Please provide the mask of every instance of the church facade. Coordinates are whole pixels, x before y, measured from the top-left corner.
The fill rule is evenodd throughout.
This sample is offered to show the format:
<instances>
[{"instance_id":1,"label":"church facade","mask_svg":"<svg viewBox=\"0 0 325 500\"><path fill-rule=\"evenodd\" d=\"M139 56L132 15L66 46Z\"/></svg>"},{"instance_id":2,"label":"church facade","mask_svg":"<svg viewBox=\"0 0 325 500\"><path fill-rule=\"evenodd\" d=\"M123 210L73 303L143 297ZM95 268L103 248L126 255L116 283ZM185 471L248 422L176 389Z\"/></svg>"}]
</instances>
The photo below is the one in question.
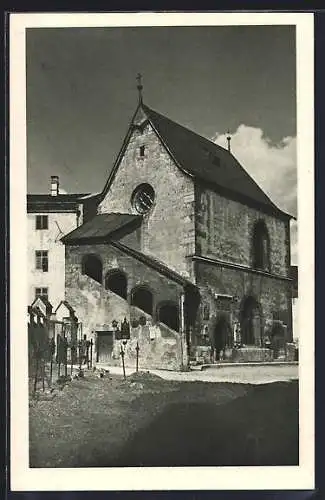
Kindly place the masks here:
<instances>
[{"instance_id":1,"label":"church facade","mask_svg":"<svg viewBox=\"0 0 325 500\"><path fill-rule=\"evenodd\" d=\"M86 334L94 338L97 362L120 363L120 353L122 348L127 366L134 366L137 351L140 367L178 369L187 367L190 361L214 352L214 359L227 350L235 361L264 361L270 358L266 344L276 330L284 343L292 341L292 281L290 277L290 216L276 207L230 152L147 107L141 98L116 161L101 194L96 199L96 216L85 216L81 225L61 239L65 246L65 298L73 308Z\"/></svg>"}]
</instances>

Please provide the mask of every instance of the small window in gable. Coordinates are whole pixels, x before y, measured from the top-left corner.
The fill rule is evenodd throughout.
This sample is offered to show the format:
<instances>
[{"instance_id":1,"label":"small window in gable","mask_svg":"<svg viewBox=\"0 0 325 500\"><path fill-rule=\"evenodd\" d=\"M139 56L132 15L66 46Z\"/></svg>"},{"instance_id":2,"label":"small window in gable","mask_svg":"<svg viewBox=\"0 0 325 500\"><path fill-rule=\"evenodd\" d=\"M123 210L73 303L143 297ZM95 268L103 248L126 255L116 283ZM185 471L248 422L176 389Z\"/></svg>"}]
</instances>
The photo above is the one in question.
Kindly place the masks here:
<instances>
[{"instance_id":1,"label":"small window in gable","mask_svg":"<svg viewBox=\"0 0 325 500\"><path fill-rule=\"evenodd\" d=\"M143 144L142 147L141 145L139 149L140 153L140 157L143 158L145 155L145 147Z\"/></svg>"}]
</instances>

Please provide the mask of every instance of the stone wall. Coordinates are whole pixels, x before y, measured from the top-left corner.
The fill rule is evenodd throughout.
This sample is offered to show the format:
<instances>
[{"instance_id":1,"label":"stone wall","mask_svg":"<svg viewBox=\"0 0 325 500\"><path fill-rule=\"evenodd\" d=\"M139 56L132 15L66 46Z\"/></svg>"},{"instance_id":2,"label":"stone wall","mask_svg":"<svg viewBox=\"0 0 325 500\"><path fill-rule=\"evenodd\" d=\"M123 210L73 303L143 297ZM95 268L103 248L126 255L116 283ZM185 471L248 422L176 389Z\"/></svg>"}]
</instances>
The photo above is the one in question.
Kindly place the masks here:
<instances>
[{"instance_id":1,"label":"stone wall","mask_svg":"<svg viewBox=\"0 0 325 500\"><path fill-rule=\"evenodd\" d=\"M124 318L130 319L128 302L117 295L107 290L101 285L94 280L78 272L68 272L66 276L66 298L75 310L78 321L82 322L82 332L89 337L94 336L95 330L112 330L112 321L116 320L121 322Z\"/></svg>"},{"instance_id":2,"label":"stone wall","mask_svg":"<svg viewBox=\"0 0 325 500\"><path fill-rule=\"evenodd\" d=\"M194 223L194 187L192 179L184 174L175 164L150 125L147 125L142 133L138 130L134 130L131 136L125 152L108 193L98 208L98 213L114 212L131 213L137 214L131 203L131 197L134 190L140 183L149 183L155 191L155 199L153 207L143 220L141 245L142 251L155 257L186 277L193 277L192 263L186 256L194 253L195 242ZM145 145L145 156L140 158L139 147Z\"/></svg>"},{"instance_id":3,"label":"stone wall","mask_svg":"<svg viewBox=\"0 0 325 500\"><path fill-rule=\"evenodd\" d=\"M83 334L95 340L94 359L96 359L96 331L112 330L112 320L120 322L125 318L132 324L134 319L138 319L143 315L146 319L146 325L140 325L130 329L130 339L127 343L125 362L128 367L135 367L136 344L138 340L140 348L139 368L179 369L181 365L182 355L180 335L163 324L156 322L155 317L156 306L159 302L168 301L173 301L178 304L182 287L166 278L150 268L108 245L87 246L66 246L66 299L76 311L76 315L83 325ZM117 268L125 272L128 278L128 300L125 300L109 290L105 290L103 285L82 274L81 263L83 255L88 253L97 254L103 262L103 277L109 269ZM153 317L134 306L130 306L130 293L133 287L140 284L148 284L154 296L154 313ZM120 354L121 341L114 340L112 364L120 365L121 361Z\"/></svg>"},{"instance_id":4,"label":"stone wall","mask_svg":"<svg viewBox=\"0 0 325 500\"><path fill-rule=\"evenodd\" d=\"M109 245L101 244L103 245L93 245L71 246L66 246L66 287L69 288L79 286L78 280L82 279L81 269L83 256L89 254L95 254L101 259L103 266L103 282L107 272L114 269L118 269L124 272L127 278L127 292L128 298L130 298L131 290L138 285L145 285L152 291L154 304L153 309L155 310L158 303L162 301L174 301L178 305L182 286L176 283L149 267L121 251Z\"/></svg>"},{"instance_id":5,"label":"stone wall","mask_svg":"<svg viewBox=\"0 0 325 500\"><path fill-rule=\"evenodd\" d=\"M261 305L262 313L262 320L265 328L271 325L274 317L280 316L284 320L288 327L288 340L292 339L292 317L291 282L248 271L236 269L230 269L223 266L207 264L201 262L197 264L197 283L200 289L202 300L198 315L196 333L202 336L206 326L208 329L209 335L213 334L214 328L220 313L226 314L233 327L235 322L240 322L240 311L243 301L248 296L254 296ZM223 309L221 304L218 310L218 303L214 294L225 294L235 297L235 301L229 301L228 306ZM209 318L204 320L204 307L208 305L209 313Z\"/></svg>"},{"instance_id":6,"label":"stone wall","mask_svg":"<svg viewBox=\"0 0 325 500\"><path fill-rule=\"evenodd\" d=\"M201 255L229 262L247 266L252 266L252 240L254 224L259 220L263 219L267 227L270 239L270 249L271 273L288 277L290 269L290 236L289 223L269 215L264 214L258 210L247 206L239 202L224 198L212 190L196 187L196 213L197 245L196 252Z\"/></svg>"},{"instance_id":7,"label":"stone wall","mask_svg":"<svg viewBox=\"0 0 325 500\"><path fill-rule=\"evenodd\" d=\"M159 322L153 322L152 317L136 307L130 306L130 313L131 325L130 334L130 338L124 346L125 356L125 366L131 368L136 368L136 347L139 346L139 353L138 364L139 370L150 368L176 370L180 370L182 363L182 351L181 338L180 334L172 330L165 325ZM121 365L120 353L121 343L117 341L114 346L114 364ZM146 324L132 327L132 320L137 319L143 315L146 319Z\"/></svg>"}]
</instances>

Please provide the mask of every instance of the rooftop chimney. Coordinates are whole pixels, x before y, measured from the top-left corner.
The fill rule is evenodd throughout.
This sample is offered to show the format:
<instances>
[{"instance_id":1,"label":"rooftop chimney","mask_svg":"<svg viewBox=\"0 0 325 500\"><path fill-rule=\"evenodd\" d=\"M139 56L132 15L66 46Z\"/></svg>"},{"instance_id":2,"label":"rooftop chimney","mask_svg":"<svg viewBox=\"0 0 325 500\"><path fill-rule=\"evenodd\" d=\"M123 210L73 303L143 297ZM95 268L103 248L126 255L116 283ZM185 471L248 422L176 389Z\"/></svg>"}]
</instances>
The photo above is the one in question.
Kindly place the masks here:
<instances>
[{"instance_id":1,"label":"rooftop chimney","mask_svg":"<svg viewBox=\"0 0 325 500\"><path fill-rule=\"evenodd\" d=\"M59 177L57 176L51 176L51 196L57 196L59 193Z\"/></svg>"}]
</instances>

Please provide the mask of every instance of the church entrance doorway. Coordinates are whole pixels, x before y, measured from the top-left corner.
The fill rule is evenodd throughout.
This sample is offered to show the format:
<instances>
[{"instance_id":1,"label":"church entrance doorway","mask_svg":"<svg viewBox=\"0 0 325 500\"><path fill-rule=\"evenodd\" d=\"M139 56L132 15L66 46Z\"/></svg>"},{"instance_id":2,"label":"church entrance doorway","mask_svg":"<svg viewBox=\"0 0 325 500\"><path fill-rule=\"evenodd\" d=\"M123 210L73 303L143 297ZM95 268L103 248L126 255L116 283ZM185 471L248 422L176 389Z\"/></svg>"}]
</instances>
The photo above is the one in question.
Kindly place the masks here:
<instances>
[{"instance_id":1,"label":"church entrance doorway","mask_svg":"<svg viewBox=\"0 0 325 500\"><path fill-rule=\"evenodd\" d=\"M262 326L260 306L256 299L250 296L245 299L243 305L241 315L241 340L244 345L261 345Z\"/></svg>"},{"instance_id":2,"label":"church entrance doorway","mask_svg":"<svg viewBox=\"0 0 325 500\"><path fill-rule=\"evenodd\" d=\"M108 363L112 360L113 344L113 331L97 331L97 363Z\"/></svg>"},{"instance_id":3,"label":"church entrance doorway","mask_svg":"<svg viewBox=\"0 0 325 500\"><path fill-rule=\"evenodd\" d=\"M271 346L273 350L273 354L275 359L279 357L281 351L284 351L286 342L286 331L284 326L281 321L277 320L278 321L274 321L270 336L271 344Z\"/></svg>"},{"instance_id":4,"label":"church entrance doorway","mask_svg":"<svg viewBox=\"0 0 325 500\"><path fill-rule=\"evenodd\" d=\"M229 321L226 315L222 315L218 320L215 326L213 339L215 352L216 356L216 360L219 360L221 351L225 349L225 347L229 344L230 340L231 333L231 329Z\"/></svg>"}]
</instances>

